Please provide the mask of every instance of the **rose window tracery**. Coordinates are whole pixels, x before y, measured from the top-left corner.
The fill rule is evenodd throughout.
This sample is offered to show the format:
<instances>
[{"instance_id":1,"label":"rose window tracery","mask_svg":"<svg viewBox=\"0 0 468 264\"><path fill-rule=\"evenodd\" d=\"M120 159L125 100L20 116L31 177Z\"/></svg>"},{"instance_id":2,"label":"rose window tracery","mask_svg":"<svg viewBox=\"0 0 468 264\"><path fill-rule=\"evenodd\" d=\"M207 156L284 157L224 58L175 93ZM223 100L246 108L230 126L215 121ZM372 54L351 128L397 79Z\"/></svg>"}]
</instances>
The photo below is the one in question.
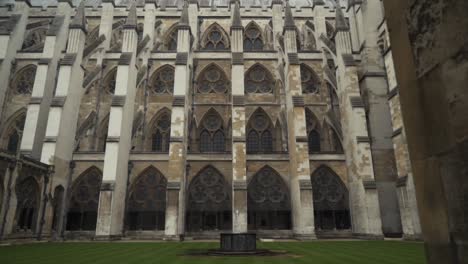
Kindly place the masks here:
<instances>
[{"instance_id":1,"label":"rose window tracery","mask_svg":"<svg viewBox=\"0 0 468 264\"><path fill-rule=\"evenodd\" d=\"M267 70L263 67L259 65L255 65L248 71L245 77L245 90L247 94L256 93L273 93L274 86L274 82L271 76Z\"/></svg>"},{"instance_id":2,"label":"rose window tracery","mask_svg":"<svg viewBox=\"0 0 468 264\"><path fill-rule=\"evenodd\" d=\"M152 80L150 89L154 92L152 93L161 94L165 94L163 93L171 94L173 93L174 85L174 68L168 65L166 65L155 73Z\"/></svg>"},{"instance_id":3,"label":"rose window tracery","mask_svg":"<svg viewBox=\"0 0 468 264\"><path fill-rule=\"evenodd\" d=\"M225 75L217 66L211 65L201 73L198 82L198 91L201 93L226 93L230 84Z\"/></svg>"},{"instance_id":4,"label":"rose window tracery","mask_svg":"<svg viewBox=\"0 0 468 264\"><path fill-rule=\"evenodd\" d=\"M319 90L320 83L317 76L316 75L311 69L304 65L301 65L300 69L301 73L301 80L302 90L304 94L310 94L318 92Z\"/></svg>"}]
</instances>

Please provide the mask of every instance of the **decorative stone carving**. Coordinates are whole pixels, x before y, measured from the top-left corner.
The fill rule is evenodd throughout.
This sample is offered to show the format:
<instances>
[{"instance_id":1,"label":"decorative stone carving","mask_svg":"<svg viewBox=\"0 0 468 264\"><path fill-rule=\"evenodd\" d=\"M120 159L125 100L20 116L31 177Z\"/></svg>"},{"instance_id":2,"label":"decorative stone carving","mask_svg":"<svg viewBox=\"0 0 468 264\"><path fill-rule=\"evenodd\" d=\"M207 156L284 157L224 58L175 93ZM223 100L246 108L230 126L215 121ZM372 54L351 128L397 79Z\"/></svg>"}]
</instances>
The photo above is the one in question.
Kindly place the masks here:
<instances>
[{"instance_id":1,"label":"decorative stone carving","mask_svg":"<svg viewBox=\"0 0 468 264\"><path fill-rule=\"evenodd\" d=\"M203 70L199 75L197 83L197 89L199 93L226 93L229 91L230 83L224 71L215 64L211 64L206 67Z\"/></svg>"},{"instance_id":2,"label":"decorative stone carving","mask_svg":"<svg viewBox=\"0 0 468 264\"><path fill-rule=\"evenodd\" d=\"M273 89L275 84L271 74L266 68L259 64L256 64L250 68L247 72L245 76L245 91L247 94L254 93L273 93Z\"/></svg>"}]
</instances>

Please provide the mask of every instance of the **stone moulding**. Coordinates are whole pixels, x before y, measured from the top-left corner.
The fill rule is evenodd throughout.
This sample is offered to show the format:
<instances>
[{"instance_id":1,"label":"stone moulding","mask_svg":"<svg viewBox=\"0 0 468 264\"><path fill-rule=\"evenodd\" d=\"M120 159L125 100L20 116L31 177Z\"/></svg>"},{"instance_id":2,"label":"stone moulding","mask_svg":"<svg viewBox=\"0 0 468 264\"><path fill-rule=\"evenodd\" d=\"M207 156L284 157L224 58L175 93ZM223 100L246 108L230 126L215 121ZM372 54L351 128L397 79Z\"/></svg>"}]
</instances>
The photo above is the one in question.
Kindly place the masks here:
<instances>
[{"instance_id":1,"label":"stone moulding","mask_svg":"<svg viewBox=\"0 0 468 264\"><path fill-rule=\"evenodd\" d=\"M64 58L60 60L60 65L69 65L69 66L73 65L76 59L77 54L75 53L68 53L66 54L65 54Z\"/></svg>"},{"instance_id":2,"label":"stone moulding","mask_svg":"<svg viewBox=\"0 0 468 264\"><path fill-rule=\"evenodd\" d=\"M115 187L115 183L113 182L102 182L100 189L102 191L113 191Z\"/></svg>"},{"instance_id":3,"label":"stone moulding","mask_svg":"<svg viewBox=\"0 0 468 264\"><path fill-rule=\"evenodd\" d=\"M31 97L30 101L29 102L30 105L39 104L41 104L42 100L42 97Z\"/></svg>"},{"instance_id":4,"label":"stone moulding","mask_svg":"<svg viewBox=\"0 0 468 264\"><path fill-rule=\"evenodd\" d=\"M399 177L396 182L396 186L399 187L405 187L407 184L408 176L406 175L402 177Z\"/></svg>"},{"instance_id":5,"label":"stone moulding","mask_svg":"<svg viewBox=\"0 0 468 264\"><path fill-rule=\"evenodd\" d=\"M57 137L53 136L47 136L44 138L44 142L47 142L52 143L57 141Z\"/></svg>"},{"instance_id":6,"label":"stone moulding","mask_svg":"<svg viewBox=\"0 0 468 264\"><path fill-rule=\"evenodd\" d=\"M233 52L232 55L232 65L243 65L244 63L243 53L237 52Z\"/></svg>"},{"instance_id":7,"label":"stone moulding","mask_svg":"<svg viewBox=\"0 0 468 264\"><path fill-rule=\"evenodd\" d=\"M296 53L288 53L288 60L290 65L300 65L300 61L298 57L298 54Z\"/></svg>"},{"instance_id":8,"label":"stone moulding","mask_svg":"<svg viewBox=\"0 0 468 264\"><path fill-rule=\"evenodd\" d=\"M399 90L398 86L394 87L396 88L391 89L388 93L388 100L390 100L396 96L397 94L398 96Z\"/></svg>"},{"instance_id":9,"label":"stone moulding","mask_svg":"<svg viewBox=\"0 0 468 264\"><path fill-rule=\"evenodd\" d=\"M305 136L297 136L296 138L296 142L301 143L306 143L308 142L308 138Z\"/></svg>"},{"instance_id":10,"label":"stone moulding","mask_svg":"<svg viewBox=\"0 0 468 264\"><path fill-rule=\"evenodd\" d=\"M130 65L132 57L132 52L126 52L122 53L119 59L118 64L119 65Z\"/></svg>"},{"instance_id":11,"label":"stone moulding","mask_svg":"<svg viewBox=\"0 0 468 264\"><path fill-rule=\"evenodd\" d=\"M312 184L310 179L300 179L299 181L299 185L301 190L312 190Z\"/></svg>"},{"instance_id":12,"label":"stone moulding","mask_svg":"<svg viewBox=\"0 0 468 264\"><path fill-rule=\"evenodd\" d=\"M27 30L32 29L39 27L48 25L50 24L50 20L49 19L46 19L42 20L34 22L27 24L26 28Z\"/></svg>"},{"instance_id":13,"label":"stone moulding","mask_svg":"<svg viewBox=\"0 0 468 264\"><path fill-rule=\"evenodd\" d=\"M245 96L243 95L233 95L233 106L245 106Z\"/></svg>"},{"instance_id":14,"label":"stone moulding","mask_svg":"<svg viewBox=\"0 0 468 264\"><path fill-rule=\"evenodd\" d=\"M392 138L394 138L401 134L402 132L402 127L399 128L393 131L392 136Z\"/></svg>"},{"instance_id":15,"label":"stone moulding","mask_svg":"<svg viewBox=\"0 0 468 264\"><path fill-rule=\"evenodd\" d=\"M236 190L247 190L247 182L243 180L234 180L233 183L233 189Z\"/></svg>"},{"instance_id":16,"label":"stone moulding","mask_svg":"<svg viewBox=\"0 0 468 264\"><path fill-rule=\"evenodd\" d=\"M354 59L353 55L351 54L342 54L342 58L345 66L349 67L353 66L357 66L357 62Z\"/></svg>"},{"instance_id":17,"label":"stone moulding","mask_svg":"<svg viewBox=\"0 0 468 264\"><path fill-rule=\"evenodd\" d=\"M48 65L50 63L51 59L47 58L42 58L38 61L38 65Z\"/></svg>"},{"instance_id":18,"label":"stone moulding","mask_svg":"<svg viewBox=\"0 0 468 264\"><path fill-rule=\"evenodd\" d=\"M51 107L63 107L64 103L65 103L66 97L54 97L51 102Z\"/></svg>"},{"instance_id":19,"label":"stone moulding","mask_svg":"<svg viewBox=\"0 0 468 264\"><path fill-rule=\"evenodd\" d=\"M182 53L177 53L176 58L175 65L187 65L188 59L188 53L184 52Z\"/></svg>"},{"instance_id":20,"label":"stone moulding","mask_svg":"<svg viewBox=\"0 0 468 264\"><path fill-rule=\"evenodd\" d=\"M370 143L371 141L371 139L367 136L358 136L356 137L357 143Z\"/></svg>"},{"instance_id":21,"label":"stone moulding","mask_svg":"<svg viewBox=\"0 0 468 264\"><path fill-rule=\"evenodd\" d=\"M363 180L363 183L362 181L364 188L365 189L377 189L377 186L375 180Z\"/></svg>"},{"instance_id":22,"label":"stone moulding","mask_svg":"<svg viewBox=\"0 0 468 264\"><path fill-rule=\"evenodd\" d=\"M107 138L106 142L111 143L118 143L120 141L120 137L118 136L111 136L107 137Z\"/></svg>"},{"instance_id":23,"label":"stone moulding","mask_svg":"<svg viewBox=\"0 0 468 264\"><path fill-rule=\"evenodd\" d=\"M361 97L359 96L351 96L350 99L350 101L352 108L364 108L364 106L365 106L363 101Z\"/></svg>"},{"instance_id":24,"label":"stone moulding","mask_svg":"<svg viewBox=\"0 0 468 264\"><path fill-rule=\"evenodd\" d=\"M126 96L122 95L114 95L112 98L111 106L118 107L123 107L125 103L126 99Z\"/></svg>"},{"instance_id":25,"label":"stone moulding","mask_svg":"<svg viewBox=\"0 0 468 264\"><path fill-rule=\"evenodd\" d=\"M183 96L174 96L172 104L172 106L179 107L184 107L185 105L185 97Z\"/></svg>"},{"instance_id":26,"label":"stone moulding","mask_svg":"<svg viewBox=\"0 0 468 264\"><path fill-rule=\"evenodd\" d=\"M232 139L234 143L245 143L246 139L245 141L245 137L233 137Z\"/></svg>"},{"instance_id":27,"label":"stone moulding","mask_svg":"<svg viewBox=\"0 0 468 264\"><path fill-rule=\"evenodd\" d=\"M167 183L167 190L180 190L181 183L180 182L170 181L168 182Z\"/></svg>"},{"instance_id":28,"label":"stone moulding","mask_svg":"<svg viewBox=\"0 0 468 264\"><path fill-rule=\"evenodd\" d=\"M182 143L183 142L183 138L181 137L171 137L170 140L170 142L177 142Z\"/></svg>"},{"instance_id":29,"label":"stone moulding","mask_svg":"<svg viewBox=\"0 0 468 264\"><path fill-rule=\"evenodd\" d=\"M300 95L301 96L293 96L292 98L293 106L296 107L304 107L305 103L304 102L304 97Z\"/></svg>"},{"instance_id":30,"label":"stone moulding","mask_svg":"<svg viewBox=\"0 0 468 264\"><path fill-rule=\"evenodd\" d=\"M0 22L0 35L11 35L9 34L13 31L21 17L21 15L17 15L19 14L10 16L8 20Z\"/></svg>"}]
</instances>

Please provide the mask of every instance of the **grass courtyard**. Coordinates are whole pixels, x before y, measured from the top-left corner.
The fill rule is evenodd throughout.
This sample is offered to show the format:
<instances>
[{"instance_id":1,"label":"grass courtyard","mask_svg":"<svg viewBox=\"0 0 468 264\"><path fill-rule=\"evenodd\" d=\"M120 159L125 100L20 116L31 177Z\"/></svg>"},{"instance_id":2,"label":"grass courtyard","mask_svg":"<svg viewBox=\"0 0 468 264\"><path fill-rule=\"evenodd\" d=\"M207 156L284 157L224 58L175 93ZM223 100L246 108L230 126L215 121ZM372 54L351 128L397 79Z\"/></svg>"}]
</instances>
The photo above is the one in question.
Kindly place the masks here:
<instances>
[{"instance_id":1,"label":"grass courtyard","mask_svg":"<svg viewBox=\"0 0 468 264\"><path fill-rule=\"evenodd\" d=\"M276 251L286 251L287 253L279 256L227 257L195 256L189 254L218 247L218 243L195 242L173 243L143 243L138 242L128 243L123 242L109 243L43 243L0 247L0 264L33 263L38 264L43 263L53 264L58 263L65 263L69 264L78 263L102 264L109 263L156 263L160 264L177 263L209 264L214 263L246 263L250 264L291 263L346 264L358 263L363 264L425 264L423 243L391 241L317 241L315 242L280 242L258 243L258 247Z\"/></svg>"}]
</instances>

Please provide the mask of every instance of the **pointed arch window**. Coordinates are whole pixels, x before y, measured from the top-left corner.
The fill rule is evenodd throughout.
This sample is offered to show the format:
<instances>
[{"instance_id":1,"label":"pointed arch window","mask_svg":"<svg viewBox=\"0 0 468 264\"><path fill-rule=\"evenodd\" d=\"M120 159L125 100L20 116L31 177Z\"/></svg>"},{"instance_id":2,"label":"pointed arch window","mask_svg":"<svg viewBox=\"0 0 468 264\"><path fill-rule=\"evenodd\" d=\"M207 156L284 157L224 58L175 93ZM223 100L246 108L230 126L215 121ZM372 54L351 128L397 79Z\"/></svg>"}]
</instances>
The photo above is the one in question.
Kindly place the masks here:
<instances>
[{"instance_id":1,"label":"pointed arch window","mask_svg":"<svg viewBox=\"0 0 468 264\"><path fill-rule=\"evenodd\" d=\"M222 118L220 117L218 113L212 110L206 114L206 115L203 119L200 131L200 139L199 144L200 144L199 148L200 152L224 152L226 148L226 143L224 127Z\"/></svg>"},{"instance_id":2,"label":"pointed arch window","mask_svg":"<svg viewBox=\"0 0 468 264\"><path fill-rule=\"evenodd\" d=\"M39 187L36 181L33 177L28 177L23 181L16 186L17 204L17 211L16 223L17 229L21 230L30 231L34 232L36 228L36 221L38 213L39 205Z\"/></svg>"},{"instance_id":3,"label":"pointed arch window","mask_svg":"<svg viewBox=\"0 0 468 264\"><path fill-rule=\"evenodd\" d=\"M252 114L247 127L247 153L272 153L274 150L274 142L275 140L273 132L273 127L270 119L264 111L259 110Z\"/></svg>"},{"instance_id":4,"label":"pointed arch window","mask_svg":"<svg viewBox=\"0 0 468 264\"><path fill-rule=\"evenodd\" d=\"M129 199L127 203L126 226L128 230L164 230L165 226L166 196L167 180L155 167L150 167L138 176L130 191Z\"/></svg>"},{"instance_id":5,"label":"pointed arch window","mask_svg":"<svg viewBox=\"0 0 468 264\"><path fill-rule=\"evenodd\" d=\"M203 39L202 45L202 49L207 50L225 50L229 49L229 40L227 35L222 27L216 23L215 23L208 28Z\"/></svg>"},{"instance_id":6,"label":"pointed arch window","mask_svg":"<svg viewBox=\"0 0 468 264\"><path fill-rule=\"evenodd\" d=\"M16 153L18 150L19 145L21 140L21 136L24 128L25 122L25 117L26 119L25 113L21 113L20 115L16 117L12 123L11 123L7 133L6 134L6 146L5 146L7 151L12 153Z\"/></svg>"},{"instance_id":7,"label":"pointed arch window","mask_svg":"<svg viewBox=\"0 0 468 264\"><path fill-rule=\"evenodd\" d=\"M102 179L102 173L95 167L89 169L79 176L73 185L70 199L67 220L67 230L95 230L96 226L100 190Z\"/></svg>"},{"instance_id":8,"label":"pointed arch window","mask_svg":"<svg viewBox=\"0 0 468 264\"><path fill-rule=\"evenodd\" d=\"M200 74L199 78L197 82L198 86L198 92L203 93L227 93L230 83L227 78L223 70L222 70L216 65L212 64L212 65L206 67Z\"/></svg>"},{"instance_id":9,"label":"pointed arch window","mask_svg":"<svg viewBox=\"0 0 468 264\"><path fill-rule=\"evenodd\" d=\"M166 65L159 69L153 74L150 85L150 89L153 93L158 94L172 94L174 89L174 76L175 72L174 67L173 67L169 65Z\"/></svg>"},{"instance_id":10,"label":"pointed arch window","mask_svg":"<svg viewBox=\"0 0 468 264\"><path fill-rule=\"evenodd\" d=\"M13 82L12 86L12 90L17 94L31 94L33 89L34 82L36 73L36 67L34 66L27 66L21 70L17 73L16 77Z\"/></svg>"},{"instance_id":11,"label":"pointed arch window","mask_svg":"<svg viewBox=\"0 0 468 264\"><path fill-rule=\"evenodd\" d=\"M312 174L311 179L313 191L314 215L316 230L331 230L350 229L351 225L349 207L348 191L346 187L339 177L329 168L325 166L321 166Z\"/></svg>"},{"instance_id":12,"label":"pointed arch window","mask_svg":"<svg viewBox=\"0 0 468 264\"><path fill-rule=\"evenodd\" d=\"M263 50L264 44L262 37L261 31L259 29L257 25L256 26L253 22L246 26L244 37L244 50L247 51L256 51Z\"/></svg>"},{"instance_id":13,"label":"pointed arch window","mask_svg":"<svg viewBox=\"0 0 468 264\"><path fill-rule=\"evenodd\" d=\"M230 193L231 189L220 172L212 166L208 166L199 172L190 183L188 190L187 222L187 231L220 230L230 230L232 227L232 205Z\"/></svg>"},{"instance_id":14,"label":"pointed arch window","mask_svg":"<svg viewBox=\"0 0 468 264\"><path fill-rule=\"evenodd\" d=\"M177 26L173 26L168 33L166 39L166 47L168 51L176 51L177 49L178 33Z\"/></svg>"},{"instance_id":15,"label":"pointed arch window","mask_svg":"<svg viewBox=\"0 0 468 264\"><path fill-rule=\"evenodd\" d=\"M105 90L107 93L108 94L112 94L112 96L115 92L116 85L116 81L117 69L112 69L107 75L104 82Z\"/></svg>"},{"instance_id":16,"label":"pointed arch window","mask_svg":"<svg viewBox=\"0 0 468 264\"><path fill-rule=\"evenodd\" d=\"M320 83L319 79L316 74L312 69L307 66L303 64L301 64L300 69L301 74L301 78L302 92L305 94L309 94L316 93L319 91Z\"/></svg>"},{"instance_id":17,"label":"pointed arch window","mask_svg":"<svg viewBox=\"0 0 468 264\"><path fill-rule=\"evenodd\" d=\"M258 230L291 229L291 217L289 191L285 183L279 174L271 168L267 166L256 173L250 181L247 188L248 196L248 225L250 230Z\"/></svg>"},{"instance_id":18,"label":"pointed arch window","mask_svg":"<svg viewBox=\"0 0 468 264\"><path fill-rule=\"evenodd\" d=\"M154 124L152 138L152 148L151 148L153 152L169 152L170 138L171 117L169 113L163 113Z\"/></svg>"},{"instance_id":19,"label":"pointed arch window","mask_svg":"<svg viewBox=\"0 0 468 264\"><path fill-rule=\"evenodd\" d=\"M306 109L306 127L308 135L308 145L309 153L313 153L320 152L321 150L321 140L319 131L320 129L318 120L316 118L309 109Z\"/></svg>"},{"instance_id":20,"label":"pointed arch window","mask_svg":"<svg viewBox=\"0 0 468 264\"><path fill-rule=\"evenodd\" d=\"M258 93L273 93L274 87L274 81L270 72L261 65L258 64L251 67L247 72L245 78L245 90L247 94Z\"/></svg>"}]
</instances>

